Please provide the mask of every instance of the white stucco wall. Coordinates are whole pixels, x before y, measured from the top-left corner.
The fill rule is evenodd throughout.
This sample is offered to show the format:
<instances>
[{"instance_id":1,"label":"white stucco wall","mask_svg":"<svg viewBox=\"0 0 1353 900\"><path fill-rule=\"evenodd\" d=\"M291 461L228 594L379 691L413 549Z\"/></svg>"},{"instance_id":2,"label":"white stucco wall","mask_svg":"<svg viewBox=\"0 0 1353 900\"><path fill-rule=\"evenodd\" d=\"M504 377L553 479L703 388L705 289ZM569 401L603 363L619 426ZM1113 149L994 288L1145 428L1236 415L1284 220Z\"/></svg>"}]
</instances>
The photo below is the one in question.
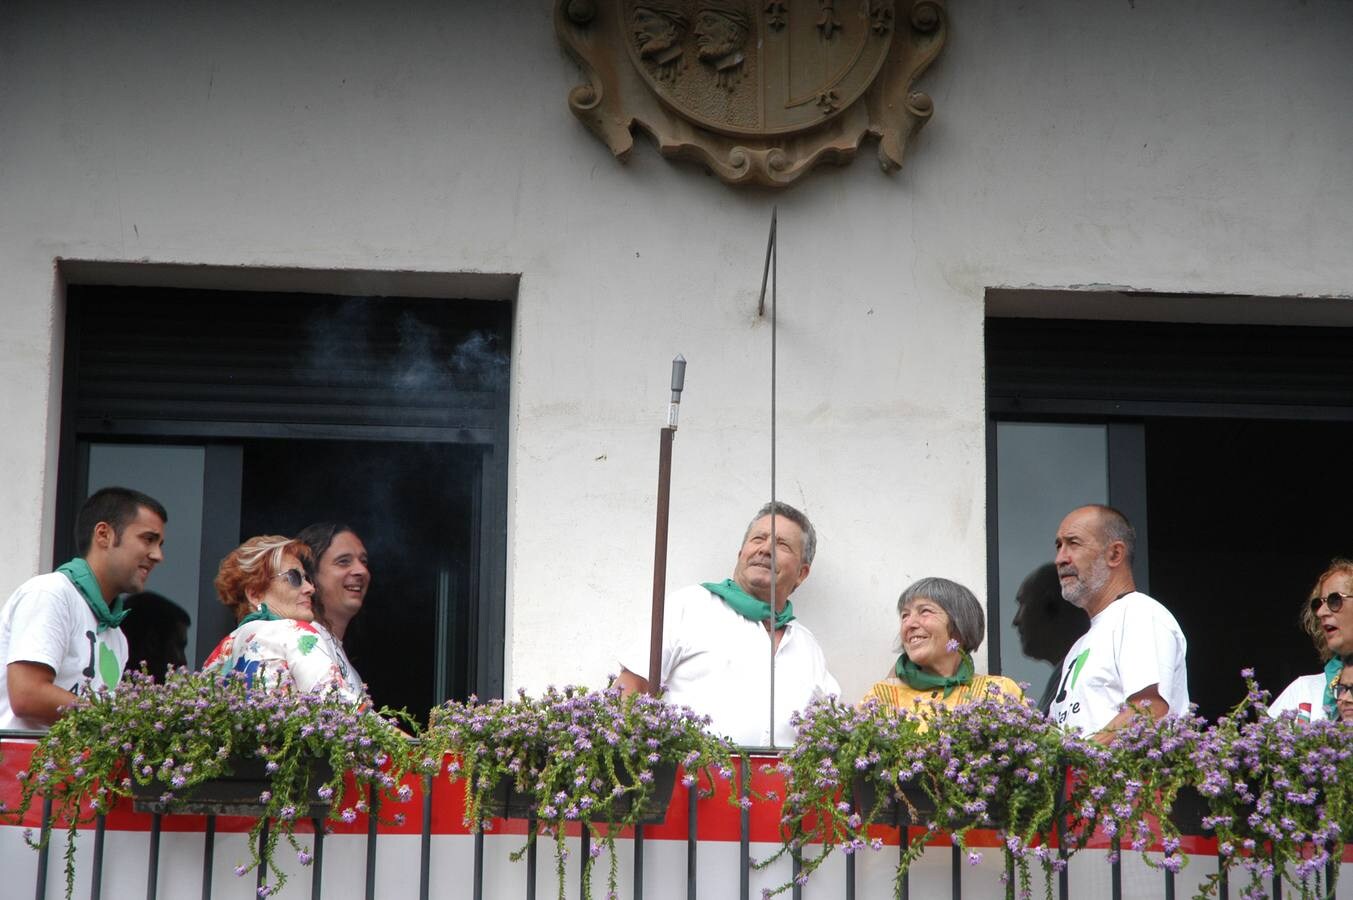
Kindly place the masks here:
<instances>
[{"instance_id":1,"label":"white stucco wall","mask_svg":"<svg viewBox=\"0 0 1353 900\"><path fill-rule=\"evenodd\" d=\"M768 494L768 327L754 312L770 207L780 204L780 496L808 510L820 529L820 558L795 604L821 638L851 698L890 664L894 597L915 576L945 574L984 592L986 548L982 328L987 287L1108 285L1182 293L1349 297L1353 290L1353 67L1347 63L1353 4L1339 0L1184 3L953 2L950 47L923 82L937 108L899 175L880 174L870 145L852 167L823 171L786 193L733 190L688 165L665 162L643 138L623 166L568 113L565 96L581 76L556 45L546 1L485 3L96 4L12 2L0 7L0 406L4 418L0 584L14 584L41 568L52 538L61 317L55 258L258 267L520 273L512 373L507 656L509 688L573 680L600 684L619 645L647 634L657 435L665 409L669 359L679 350L691 362L674 467L670 583L726 577L748 515Z\"/></svg>"}]
</instances>

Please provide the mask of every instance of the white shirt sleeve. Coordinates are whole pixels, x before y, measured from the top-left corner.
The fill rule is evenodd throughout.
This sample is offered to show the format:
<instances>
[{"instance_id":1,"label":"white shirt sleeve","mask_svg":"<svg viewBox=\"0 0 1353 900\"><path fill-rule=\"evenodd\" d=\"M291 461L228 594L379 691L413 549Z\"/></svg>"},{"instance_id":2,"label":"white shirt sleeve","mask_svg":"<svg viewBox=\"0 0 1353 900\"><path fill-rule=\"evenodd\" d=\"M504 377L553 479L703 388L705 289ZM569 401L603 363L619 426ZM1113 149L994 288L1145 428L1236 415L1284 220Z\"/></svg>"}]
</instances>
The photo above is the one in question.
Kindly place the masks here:
<instances>
[{"instance_id":1,"label":"white shirt sleeve","mask_svg":"<svg viewBox=\"0 0 1353 900\"><path fill-rule=\"evenodd\" d=\"M689 592L695 590L708 595L704 588L698 585L672 591L667 594L664 610L662 653L660 665L660 681L667 682L673 670L685 653L683 642L685 615L688 606ZM642 678L647 679L648 675L651 638L646 634L640 643L632 643L623 650L618 661L620 665Z\"/></svg>"},{"instance_id":2,"label":"white shirt sleeve","mask_svg":"<svg viewBox=\"0 0 1353 900\"><path fill-rule=\"evenodd\" d=\"M1137 609L1123 617L1116 660L1125 699L1153 685L1163 697L1168 696L1168 687L1173 682L1175 668L1182 664L1183 650L1173 629L1156 615L1155 610ZM1170 709L1177 714L1183 711Z\"/></svg>"},{"instance_id":3,"label":"white shirt sleeve","mask_svg":"<svg viewBox=\"0 0 1353 900\"><path fill-rule=\"evenodd\" d=\"M63 598L41 589L26 592L11 599L15 607L13 612L11 638L4 661L5 665L15 662L39 663L59 672L67 654L68 643L80 623L72 620L69 607Z\"/></svg>"},{"instance_id":4,"label":"white shirt sleeve","mask_svg":"<svg viewBox=\"0 0 1353 900\"><path fill-rule=\"evenodd\" d=\"M1297 711L1302 718L1318 721L1324 719L1323 699L1325 676L1320 673L1310 675L1300 676L1287 686L1269 706L1268 711L1271 716L1276 718L1284 712Z\"/></svg>"},{"instance_id":5,"label":"white shirt sleeve","mask_svg":"<svg viewBox=\"0 0 1353 900\"><path fill-rule=\"evenodd\" d=\"M812 699L817 700L829 695L840 696L841 690L838 680L829 672L825 656L819 645L817 664L816 682Z\"/></svg>"}]
</instances>

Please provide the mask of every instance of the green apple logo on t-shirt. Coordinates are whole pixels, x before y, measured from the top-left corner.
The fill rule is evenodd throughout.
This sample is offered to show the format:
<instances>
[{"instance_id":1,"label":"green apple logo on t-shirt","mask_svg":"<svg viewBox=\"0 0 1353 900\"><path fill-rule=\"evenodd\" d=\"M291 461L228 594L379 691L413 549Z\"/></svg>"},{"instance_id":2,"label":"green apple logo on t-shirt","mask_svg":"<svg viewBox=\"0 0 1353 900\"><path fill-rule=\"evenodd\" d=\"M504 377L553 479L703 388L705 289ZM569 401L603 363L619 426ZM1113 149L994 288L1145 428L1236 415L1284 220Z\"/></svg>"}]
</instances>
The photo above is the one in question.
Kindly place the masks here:
<instances>
[{"instance_id":1,"label":"green apple logo on t-shirt","mask_svg":"<svg viewBox=\"0 0 1353 900\"><path fill-rule=\"evenodd\" d=\"M99 677L105 687L111 689L119 682L121 674L121 667L113 650L101 641L98 645L98 658L97 669Z\"/></svg>"}]
</instances>

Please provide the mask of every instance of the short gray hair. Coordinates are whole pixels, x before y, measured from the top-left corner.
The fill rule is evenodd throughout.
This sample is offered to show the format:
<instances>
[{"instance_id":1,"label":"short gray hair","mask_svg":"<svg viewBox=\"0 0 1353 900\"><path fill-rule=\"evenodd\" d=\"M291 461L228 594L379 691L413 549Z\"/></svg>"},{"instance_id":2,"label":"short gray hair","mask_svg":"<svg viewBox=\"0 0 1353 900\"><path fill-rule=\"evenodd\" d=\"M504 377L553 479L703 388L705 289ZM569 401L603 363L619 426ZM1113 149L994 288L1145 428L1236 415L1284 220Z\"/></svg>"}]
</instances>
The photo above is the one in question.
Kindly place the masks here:
<instances>
[{"instance_id":1,"label":"short gray hair","mask_svg":"<svg viewBox=\"0 0 1353 900\"><path fill-rule=\"evenodd\" d=\"M773 514L785 518L799 526L803 533L803 546L802 550L803 564L811 566L815 556L817 541L815 529L806 515L795 507L780 501L772 501L763 505L749 523L744 533L744 544L753 527L760 519Z\"/></svg>"},{"instance_id":2,"label":"short gray hair","mask_svg":"<svg viewBox=\"0 0 1353 900\"><path fill-rule=\"evenodd\" d=\"M898 601L897 607L899 614L908 603L921 598L929 599L941 607L949 617L950 637L958 640L963 650L970 652L976 651L981 644L985 634L985 617L981 606L972 591L959 583L941 577L927 577L914 582L903 591Z\"/></svg>"},{"instance_id":3,"label":"short gray hair","mask_svg":"<svg viewBox=\"0 0 1353 900\"><path fill-rule=\"evenodd\" d=\"M1092 504L1091 507L1099 512L1099 525L1101 534L1106 545L1115 542L1124 542L1126 559L1129 566L1134 563L1136 535L1135 530L1124 513L1114 507L1104 504Z\"/></svg>"}]
</instances>

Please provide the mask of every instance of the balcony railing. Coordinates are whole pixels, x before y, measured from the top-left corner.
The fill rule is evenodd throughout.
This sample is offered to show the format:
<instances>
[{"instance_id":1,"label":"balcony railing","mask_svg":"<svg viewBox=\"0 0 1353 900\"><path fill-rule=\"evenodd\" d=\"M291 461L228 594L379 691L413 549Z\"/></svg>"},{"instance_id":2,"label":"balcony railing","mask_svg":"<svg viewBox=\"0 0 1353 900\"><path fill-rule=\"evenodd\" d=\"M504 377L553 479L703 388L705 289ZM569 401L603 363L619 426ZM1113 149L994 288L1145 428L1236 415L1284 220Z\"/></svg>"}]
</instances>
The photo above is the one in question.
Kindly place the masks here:
<instances>
[{"instance_id":1,"label":"balcony railing","mask_svg":"<svg viewBox=\"0 0 1353 900\"><path fill-rule=\"evenodd\" d=\"M472 833L463 822L463 785L442 779L413 779L414 799L398 806L406 818L402 825L378 824L379 815L299 824L298 837L313 850L313 864L304 867L293 857L283 862L290 878L277 897L339 900L449 897L493 900L557 896L558 886L551 839L542 835L519 862L509 857L523 846L532 822L496 819L486 833ZM619 896L641 900L759 900L763 891L793 882L799 866L788 856L761 870L752 865L780 848L780 803L755 799L747 810L728 801L731 791L784 795L782 777L764 768L774 757L754 757L732 784L723 782L715 796L701 799L677 783L665 822L624 832L617 840ZM138 814L125 802L81 831L75 851L75 897L181 900L255 897L261 879L235 876L234 869L250 857L245 841L252 820L230 816ZM1217 868L1215 840L1191 836L1183 845L1191 860L1178 876L1152 868L1131 850L1116 855L1107 842L1093 843L1073 856L1052 887L1057 898L1190 898ZM903 898L993 898L1014 896L999 844L992 833L973 832L968 843L982 854L974 866L945 840L931 843L901 883ZM878 826L883 851L838 852L805 884L789 888L788 898L892 898L898 856L923 830ZM40 828L46 813L32 810L21 825L0 826L0 897L63 898L65 835L58 825L47 849L37 853L24 844L23 830ZM26 768L35 735L0 731L0 798L12 809L18 797L16 774ZM568 831L565 885L570 898L581 893L581 861L595 851L585 830L574 826ZM603 854L594 868L593 895L605 898L608 862ZM1043 894L1042 873L1035 873L1035 897ZM1275 875L1271 896L1283 897L1283 887ZM1232 892L1223 880L1218 896L1228 898Z\"/></svg>"}]
</instances>

